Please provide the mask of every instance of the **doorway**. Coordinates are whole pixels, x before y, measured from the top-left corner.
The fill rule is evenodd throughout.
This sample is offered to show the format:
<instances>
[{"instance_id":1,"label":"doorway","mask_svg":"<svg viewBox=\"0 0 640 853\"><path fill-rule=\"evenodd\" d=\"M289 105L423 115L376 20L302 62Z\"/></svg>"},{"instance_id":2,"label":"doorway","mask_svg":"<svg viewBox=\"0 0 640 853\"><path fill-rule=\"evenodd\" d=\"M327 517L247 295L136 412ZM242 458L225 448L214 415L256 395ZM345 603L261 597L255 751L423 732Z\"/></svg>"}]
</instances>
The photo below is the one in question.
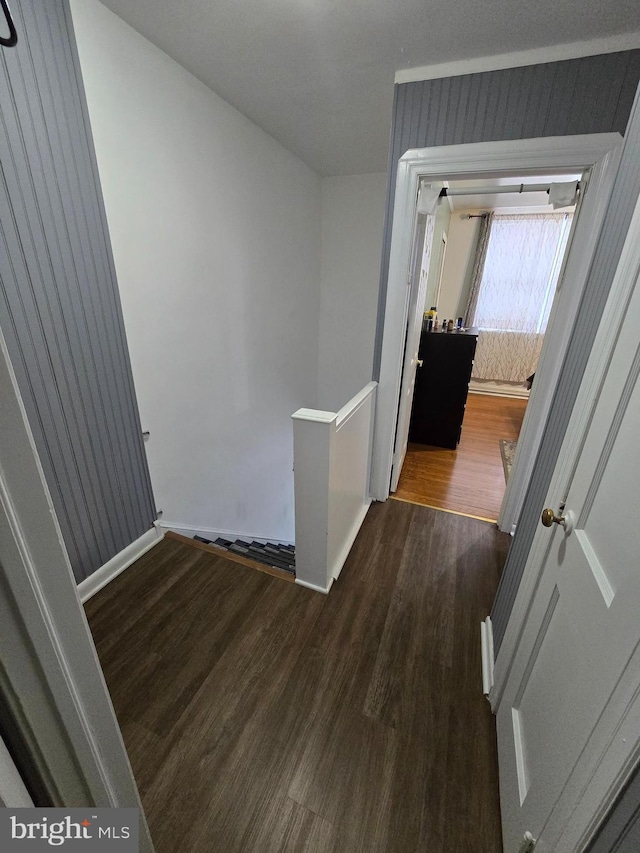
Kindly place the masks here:
<instances>
[{"instance_id":1,"label":"doorway","mask_svg":"<svg viewBox=\"0 0 640 853\"><path fill-rule=\"evenodd\" d=\"M426 232L425 241L432 237L432 246L417 247L414 275L426 280L424 314L406 456L397 457L391 488L394 498L497 522L511 468L556 291L561 287L563 263L575 219L576 201L584 197L589 175L575 172L502 176L466 181L445 181L433 218L433 229ZM448 255L441 250L450 242ZM408 326L414 321L409 310Z\"/></svg>"},{"instance_id":2,"label":"doorway","mask_svg":"<svg viewBox=\"0 0 640 853\"><path fill-rule=\"evenodd\" d=\"M408 287L417 221L416 200L421 183L480 180L485 183L497 177L512 178L523 176L583 173L590 168L589 191L585 194L581 214L568 252L560 295L549 318L544 348L537 369L537 377L524 420L516 459L499 522L500 529L513 532L530 476L575 316L578 308L592 253L604 214L619 156L621 138L617 133L587 136L462 145L408 152L399 162L393 226L373 458L372 496L379 501L389 497L399 401L404 380L405 345L412 288ZM419 316L411 319L422 323L422 309Z\"/></svg>"}]
</instances>

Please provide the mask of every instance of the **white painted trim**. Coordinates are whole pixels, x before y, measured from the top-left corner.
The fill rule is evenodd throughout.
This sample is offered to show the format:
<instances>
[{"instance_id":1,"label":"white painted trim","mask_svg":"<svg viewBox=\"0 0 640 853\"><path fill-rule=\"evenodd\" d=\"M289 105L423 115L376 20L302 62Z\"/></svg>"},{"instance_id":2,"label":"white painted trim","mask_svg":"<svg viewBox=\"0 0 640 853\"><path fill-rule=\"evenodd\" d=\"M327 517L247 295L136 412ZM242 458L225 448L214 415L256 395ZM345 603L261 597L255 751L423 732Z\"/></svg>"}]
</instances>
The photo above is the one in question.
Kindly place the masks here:
<instances>
[{"instance_id":1,"label":"white painted trim","mask_svg":"<svg viewBox=\"0 0 640 853\"><path fill-rule=\"evenodd\" d=\"M178 522L173 522L162 519L153 523L158 528L164 531L169 530L183 535L189 538L193 538L196 535L213 540L219 537L231 540L240 539L259 542L263 544L270 542L274 544L289 545L296 544L291 540L284 540L276 537L272 537L239 531L198 527Z\"/></svg>"},{"instance_id":2,"label":"white painted trim","mask_svg":"<svg viewBox=\"0 0 640 853\"><path fill-rule=\"evenodd\" d=\"M417 191L421 180L441 181L445 179L483 178L501 174L514 176L552 169L585 170L607 160L608 174L612 175L611 164L618 158L621 139L620 134L595 134L579 136L557 137L445 146L409 151L399 160L394 210L376 418L372 467L371 494L374 499L384 501L389 494L404 348L407 292L407 276L410 269Z\"/></svg>"},{"instance_id":3,"label":"white painted trim","mask_svg":"<svg viewBox=\"0 0 640 853\"><path fill-rule=\"evenodd\" d=\"M140 811L140 853L153 853L153 846L131 768L79 596L59 526L2 333L0 332L0 549L0 635L3 645L3 668L22 715L16 718L35 754L40 756L38 769L58 804L115 807L137 807Z\"/></svg>"},{"instance_id":4,"label":"white painted trim","mask_svg":"<svg viewBox=\"0 0 640 853\"><path fill-rule=\"evenodd\" d=\"M296 578L295 583L309 589L323 594L328 595L328 594L333 583L333 577L328 587L321 587L312 583Z\"/></svg>"},{"instance_id":5,"label":"white painted trim","mask_svg":"<svg viewBox=\"0 0 640 853\"><path fill-rule=\"evenodd\" d=\"M83 604L148 551L164 538L162 532L154 526L93 573L78 584L78 593Z\"/></svg>"},{"instance_id":6,"label":"white painted trim","mask_svg":"<svg viewBox=\"0 0 640 853\"><path fill-rule=\"evenodd\" d=\"M521 51L398 70L395 75L395 83L398 84L487 72L512 68L618 52L640 48L640 32L632 32L613 36L603 37L587 41L568 43Z\"/></svg>"},{"instance_id":7,"label":"white painted trim","mask_svg":"<svg viewBox=\"0 0 640 853\"><path fill-rule=\"evenodd\" d=\"M481 622L481 645L482 667L483 695L488 696L493 685L494 677L494 649L492 624L490 616L486 617L485 621Z\"/></svg>"},{"instance_id":8,"label":"white painted trim","mask_svg":"<svg viewBox=\"0 0 640 853\"><path fill-rule=\"evenodd\" d=\"M377 382L371 381L358 392L339 410L335 416L336 420L336 428L338 428L360 408L375 392L377 386Z\"/></svg>"},{"instance_id":9,"label":"white painted trim","mask_svg":"<svg viewBox=\"0 0 640 853\"><path fill-rule=\"evenodd\" d=\"M307 408L300 408L290 416L293 420L311 421L321 423L332 423L336 417L336 413L332 412Z\"/></svg>"}]
</instances>

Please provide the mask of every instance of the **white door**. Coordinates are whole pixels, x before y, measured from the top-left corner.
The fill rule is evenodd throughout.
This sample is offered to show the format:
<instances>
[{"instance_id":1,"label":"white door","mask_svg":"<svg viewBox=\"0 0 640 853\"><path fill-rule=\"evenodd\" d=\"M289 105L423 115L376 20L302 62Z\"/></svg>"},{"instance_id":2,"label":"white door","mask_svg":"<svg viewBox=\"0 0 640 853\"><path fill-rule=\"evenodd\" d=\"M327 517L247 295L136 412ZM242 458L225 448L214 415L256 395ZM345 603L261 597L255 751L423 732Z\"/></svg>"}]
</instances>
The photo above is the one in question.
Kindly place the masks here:
<instances>
[{"instance_id":1,"label":"white door","mask_svg":"<svg viewBox=\"0 0 640 853\"><path fill-rule=\"evenodd\" d=\"M539 570L538 581L497 710L501 800L505 853L517 853L527 830L537 841L535 851L581 851L640 753L640 424L640 248L640 205L636 212L573 413L548 497L550 508L566 519L566 529L554 522L549 530L541 526L531 549L541 555L525 572Z\"/></svg>"},{"instance_id":2,"label":"white door","mask_svg":"<svg viewBox=\"0 0 640 853\"><path fill-rule=\"evenodd\" d=\"M410 294L407 316L407 332L405 348L402 380L399 399L398 416L390 492L396 492L403 463L406 455L415 382L426 292L427 278L432 249L435 220L435 214L422 214L418 216L409 279Z\"/></svg>"}]
</instances>

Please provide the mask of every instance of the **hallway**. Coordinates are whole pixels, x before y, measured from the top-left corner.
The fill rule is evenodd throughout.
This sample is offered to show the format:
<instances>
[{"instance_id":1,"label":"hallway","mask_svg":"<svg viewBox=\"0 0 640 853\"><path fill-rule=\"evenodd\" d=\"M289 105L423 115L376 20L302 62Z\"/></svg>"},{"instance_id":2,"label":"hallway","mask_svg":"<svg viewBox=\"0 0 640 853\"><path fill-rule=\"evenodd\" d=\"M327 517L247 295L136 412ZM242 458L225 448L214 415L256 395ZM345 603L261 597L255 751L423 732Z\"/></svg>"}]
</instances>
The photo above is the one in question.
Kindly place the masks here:
<instances>
[{"instance_id":1,"label":"hallway","mask_svg":"<svg viewBox=\"0 0 640 853\"><path fill-rule=\"evenodd\" d=\"M496 853L501 850L494 718L481 692L480 622L490 610L509 540L488 523L395 501L372 506L339 580L327 597L166 539L87 603L86 610L158 853L268 853L272 851L440 853L468 850Z\"/></svg>"}]
</instances>

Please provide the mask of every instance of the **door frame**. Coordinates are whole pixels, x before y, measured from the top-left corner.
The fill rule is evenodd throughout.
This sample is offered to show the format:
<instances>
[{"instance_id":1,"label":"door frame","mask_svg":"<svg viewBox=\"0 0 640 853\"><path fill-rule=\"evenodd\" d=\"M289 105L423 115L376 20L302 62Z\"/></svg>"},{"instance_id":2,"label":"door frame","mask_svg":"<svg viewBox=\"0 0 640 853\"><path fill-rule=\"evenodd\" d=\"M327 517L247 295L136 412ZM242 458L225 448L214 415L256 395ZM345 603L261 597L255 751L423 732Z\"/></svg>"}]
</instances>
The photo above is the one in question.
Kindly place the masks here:
<instances>
[{"instance_id":1,"label":"door frame","mask_svg":"<svg viewBox=\"0 0 640 853\"><path fill-rule=\"evenodd\" d=\"M553 844L566 851L581 851L592 841L623 788L640 763L640 645L633 652L634 665L626 669L637 674L634 679L620 679L587 743L550 817ZM589 358L545 500L545 506L558 508L568 491L582 449L585 433L589 426L634 287L640 287L640 202L638 200ZM520 678L523 664L515 661L522 642L530 646L536 642L537 625L528 625L528 619L552 538L548 529L538 525L494 670L494 683L488 697L495 714L498 710L510 676ZM636 376L640 373L640 341L634 365Z\"/></svg>"},{"instance_id":2,"label":"door frame","mask_svg":"<svg viewBox=\"0 0 640 853\"><path fill-rule=\"evenodd\" d=\"M420 182L480 178L497 173L525 175L543 170L591 170L590 188L581 214L585 227L569 249L585 259L575 280L575 297L572 301L573 315L556 324L555 334L557 338L554 359L547 358L549 372L556 374L555 381L539 384L533 414L529 416L528 437L520 455L519 472L511 471L522 480L519 489L513 487L510 506L501 515L510 532L520 512L553 395L563 355L568 343L588 272L592 251L598 236L617 169L623 138L617 133L609 133L455 145L409 150L398 162L389 269L372 460L371 495L376 500L385 501L389 496L406 330L404 324L410 292L407 282L411 262L414 216Z\"/></svg>"},{"instance_id":3,"label":"door frame","mask_svg":"<svg viewBox=\"0 0 640 853\"><path fill-rule=\"evenodd\" d=\"M137 807L140 815L140 851L153 853L153 846L132 771L78 592L3 335L0 330L0 572L0 638L4 651L0 679L0 689L12 712L12 722L29 751L29 773L40 781L55 806Z\"/></svg>"}]
</instances>

